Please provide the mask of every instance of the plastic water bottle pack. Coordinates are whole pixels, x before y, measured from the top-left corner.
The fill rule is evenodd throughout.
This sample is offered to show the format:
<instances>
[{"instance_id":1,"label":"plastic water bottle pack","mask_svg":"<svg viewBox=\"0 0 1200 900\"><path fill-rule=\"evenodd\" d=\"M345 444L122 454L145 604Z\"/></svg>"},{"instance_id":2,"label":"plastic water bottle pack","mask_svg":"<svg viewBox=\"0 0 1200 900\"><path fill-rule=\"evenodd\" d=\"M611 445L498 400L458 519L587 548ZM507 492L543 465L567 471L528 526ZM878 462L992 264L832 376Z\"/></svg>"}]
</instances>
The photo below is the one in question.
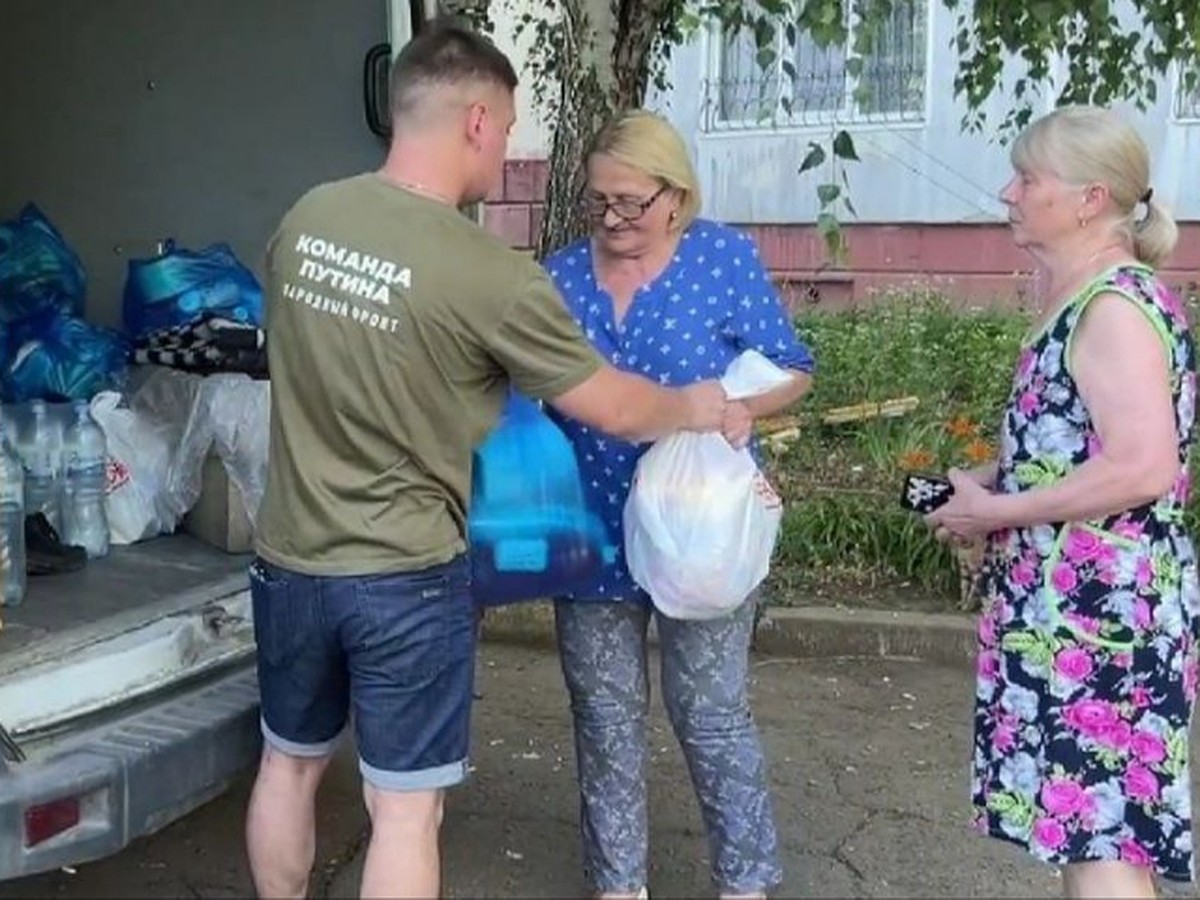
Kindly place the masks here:
<instances>
[{"instance_id":1,"label":"plastic water bottle pack","mask_svg":"<svg viewBox=\"0 0 1200 900\"><path fill-rule=\"evenodd\" d=\"M46 575L75 571L84 567L88 559L106 555L110 544L107 509L108 454L103 432L91 416L88 402L48 404L40 399L21 404L6 404L0 412L0 419L23 479L24 573L30 575Z\"/></svg>"},{"instance_id":2,"label":"plastic water bottle pack","mask_svg":"<svg viewBox=\"0 0 1200 900\"><path fill-rule=\"evenodd\" d=\"M15 449L9 441L6 429L0 426L0 605L15 606L23 600L26 587L26 564L24 522L24 477L22 463Z\"/></svg>"},{"instance_id":3,"label":"plastic water bottle pack","mask_svg":"<svg viewBox=\"0 0 1200 900\"><path fill-rule=\"evenodd\" d=\"M25 515L42 512L52 527L61 534L62 528L62 430L59 418L52 416L44 400L34 400L29 405L28 415L22 427L18 429L17 449L25 469Z\"/></svg>"},{"instance_id":4,"label":"plastic water bottle pack","mask_svg":"<svg viewBox=\"0 0 1200 900\"><path fill-rule=\"evenodd\" d=\"M78 401L73 406L74 420L66 427L63 436L64 484L62 509L64 543L85 548L89 559L106 556L109 548L109 528L105 511L107 459L106 444L104 434L91 415L87 401Z\"/></svg>"}]
</instances>

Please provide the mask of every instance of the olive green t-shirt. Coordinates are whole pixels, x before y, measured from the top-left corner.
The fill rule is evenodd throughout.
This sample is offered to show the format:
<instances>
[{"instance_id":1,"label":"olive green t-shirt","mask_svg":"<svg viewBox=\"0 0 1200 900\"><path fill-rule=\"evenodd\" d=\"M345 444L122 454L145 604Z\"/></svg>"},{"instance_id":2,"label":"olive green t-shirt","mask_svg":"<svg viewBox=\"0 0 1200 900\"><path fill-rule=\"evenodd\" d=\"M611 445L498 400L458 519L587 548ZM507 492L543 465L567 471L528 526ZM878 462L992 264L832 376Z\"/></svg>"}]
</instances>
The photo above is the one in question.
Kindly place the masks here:
<instances>
[{"instance_id":1,"label":"olive green t-shirt","mask_svg":"<svg viewBox=\"0 0 1200 900\"><path fill-rule=\"evenodd\" d=\"M473 451L496 424L510 380L522 394L550 400L581 383L602 365L547 277L532 259L510 249L449 206L391 185L373 173L315 187L286 214L268 249L266 295L271 407L267 485L257 523L256 549L268 562L313 575L349 575L418 570L444 562L464 551Z\"/></svg>"}]
</instances>

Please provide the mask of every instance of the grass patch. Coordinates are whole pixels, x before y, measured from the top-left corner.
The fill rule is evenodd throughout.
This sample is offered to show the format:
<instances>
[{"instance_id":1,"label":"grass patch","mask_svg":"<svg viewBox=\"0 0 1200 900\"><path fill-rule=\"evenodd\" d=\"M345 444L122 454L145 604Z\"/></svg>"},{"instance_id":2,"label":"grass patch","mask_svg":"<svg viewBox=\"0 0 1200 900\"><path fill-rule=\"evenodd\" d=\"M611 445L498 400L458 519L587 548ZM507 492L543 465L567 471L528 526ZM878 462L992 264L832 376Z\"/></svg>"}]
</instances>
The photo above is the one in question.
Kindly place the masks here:
<instances>
[{"instance_id":1,"label":"grass patch","mask_svg":"<svg viewBox=\"0 0 1200 900\"><path fill-rule=\"evenodd\" d=\"M784 500L785 510L777 552L765 589L770 602L783 605L847 605L944 611L964 608L960 570L952 551L937 543L919 518L901 510L898 501L904 473L911 470L943 471L951 466L969 467L994 457L1001 412L1008 396L1019 345L1031 322L1026 314L995 310L963 310L933 293L891 293L870 308L834 313L806 313L797 319L797 329L813 349L818 364L814 390L801 405L797 438L780 450L766 452L768 472ZM917 407L902 416L828 425L820 420L831 409L867 402L878 403L904 397L917 397ZM1184 518L1193 535L1200 524L1200 493L1192 494ZM1197 297L1187 293L1194 323ZM1193 457L1193 482L1200 475Z\"/></svg>"},{"instance_id":2,"label":"grass patch","mask_svg":"<svg viewBox=\"0 0 1200 900\"><path fill-rule=\"evenodd\" d=\"M765 590L773 603L795 605L840 603L923 609L953 609L959 598L960 572L951 552L936 542L919 518L900 510L897 499L905 470L943 471L951 465L969 466L993 457L997 430L1019 344L1030 320L1022 314L993 310L963 311L938 294L888 294L872 307L837 313L806 313L797 319L798 330L814 351L818 368L813 393L802 403L798 436L781 450L768 452L768 470L786 506L775 562ZM821 423L821 416L833 408L916 396L917 408L901 416L830 425Z\"/></svg>"}]
</instances>

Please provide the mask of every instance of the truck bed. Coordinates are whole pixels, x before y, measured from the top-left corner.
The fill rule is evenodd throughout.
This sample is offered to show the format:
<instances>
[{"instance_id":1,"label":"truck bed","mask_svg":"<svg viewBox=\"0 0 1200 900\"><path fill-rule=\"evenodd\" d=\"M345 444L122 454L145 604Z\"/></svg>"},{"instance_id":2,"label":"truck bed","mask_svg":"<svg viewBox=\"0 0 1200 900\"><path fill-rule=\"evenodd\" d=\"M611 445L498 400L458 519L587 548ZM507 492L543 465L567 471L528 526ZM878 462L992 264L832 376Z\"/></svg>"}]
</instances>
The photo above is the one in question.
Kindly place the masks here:
<instances>
[{"instance_id":1,"label":"truck bed","mask_svg":"<svg viewBox=\"0 0 1200 900\"><path fill-rule=\"evenodd\" d=\"M189 536L175 535L116 549L79 572L32 579L24 603L3 609L5 624L0 634L0 723L14 737L31 740L36 732L67 727L72 721L162 693L183 682L253 658L254 640L248 586L248 558L224 553Z\"/></svg>"},{"instance_id":2,"label":"truck bed","mask_svg":"<svg viewBox=\"0 0 1200 900\"><path fill-rule=\"evenodd\" d=\"M68 574L31 577L23 604L0 609L4 629L0 630L0 673L6 670L6 660L40 642L102 628L117 631L144 619L146 607L180 600L228 581L235 591L237 579L245 580L249 556L230 555L187 535L178 534L113 548L106 558L90 561L83 570Z\"/></svg>"},{"instance_id":3,"label":"truck bed","mask_svg":"<svg viewBox=\"0 0 1200 900\"><path fill-rule=\"evenodd\" d=\"M231 556L187 536L170 536L119 549L76 573L32 579L24 604L3 610L6 621L0 636L0 722L11 739L0 762L0 881L113 854L136 838L152 833L214 796L256 761L261 743L246 557ZM42 823L48 809L58 810L54 833L37 835L30 823Z\"/></svg>"}]
</instances>

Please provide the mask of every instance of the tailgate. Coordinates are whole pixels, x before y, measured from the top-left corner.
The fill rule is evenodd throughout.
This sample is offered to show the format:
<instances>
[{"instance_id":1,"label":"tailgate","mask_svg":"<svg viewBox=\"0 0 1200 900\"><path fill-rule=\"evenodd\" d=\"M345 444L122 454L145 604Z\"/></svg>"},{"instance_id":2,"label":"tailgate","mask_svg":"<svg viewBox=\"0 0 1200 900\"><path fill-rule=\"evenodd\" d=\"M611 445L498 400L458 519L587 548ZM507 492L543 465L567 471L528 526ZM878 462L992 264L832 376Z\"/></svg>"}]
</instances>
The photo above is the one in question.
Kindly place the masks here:
<instances>
[{"instance_id":1,"label":"tailgate","mask_svg":"<svg viewBox=\"0 0 1200 900\"><path fill-rule=\"evenodd\" d=\"M76 718L133 700L250 656L254 649L247 580L248 558L230 555L180 534L113 550L107 558L90 562L81 572L30 579L28 593L22 606L4 609L4 629L0 633L0 723L15 737L61 726Z\"/></svg>"}]
</instances>

